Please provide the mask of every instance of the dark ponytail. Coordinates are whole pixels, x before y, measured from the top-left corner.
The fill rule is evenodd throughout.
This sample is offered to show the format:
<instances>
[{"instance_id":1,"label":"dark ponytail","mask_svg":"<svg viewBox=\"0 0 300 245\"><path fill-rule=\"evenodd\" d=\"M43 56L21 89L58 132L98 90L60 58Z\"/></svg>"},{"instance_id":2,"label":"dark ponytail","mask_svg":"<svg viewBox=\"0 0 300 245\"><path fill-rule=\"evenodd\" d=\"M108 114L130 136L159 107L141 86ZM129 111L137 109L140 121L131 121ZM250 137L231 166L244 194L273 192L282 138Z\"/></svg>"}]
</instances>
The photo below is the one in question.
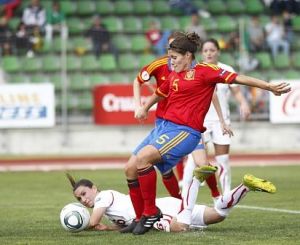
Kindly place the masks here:
<instances>
[{"instance_id":1,"label":"dark ponytail","mask_svg":"<svg viewBox=\"0 0 300 245\"><path fill-rule=\"evenodd\" d=\"M80 179L80 180L76 182L74 178L68 173L66 173L66 177L67 177L73 189L73 193L79 186L85 186L91 188L92 188L94 184L91 181L87 179Z\"/></svg>"}]
</instances>

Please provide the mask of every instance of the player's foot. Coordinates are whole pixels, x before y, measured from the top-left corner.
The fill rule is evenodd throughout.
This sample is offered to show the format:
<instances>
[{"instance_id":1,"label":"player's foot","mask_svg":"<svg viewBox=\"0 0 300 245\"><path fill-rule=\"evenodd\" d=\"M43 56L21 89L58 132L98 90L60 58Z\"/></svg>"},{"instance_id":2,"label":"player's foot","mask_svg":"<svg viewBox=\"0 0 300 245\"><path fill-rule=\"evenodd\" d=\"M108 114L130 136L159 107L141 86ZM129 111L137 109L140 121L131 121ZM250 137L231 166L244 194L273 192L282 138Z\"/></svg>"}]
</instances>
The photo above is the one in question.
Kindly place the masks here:
<instances>
[{"instance_id":1,"label":"player's foot","mask_svg":"<svg viewBox=\"0 0 300 245\"><path fill-rule=\"evenodd\" d=\"M216 204L221 197L222 196L218 196L216 197L212 197L214 205L215 207L216 205Z\"/></svg>"},{"instance_id":2,"label":"player's foot","mask_svg":"<svg viewBox=\"0 0 300 245\"><path fill-rule=\"evenodd\" d=\"M143 215L139 222L137 224L132 233L135 235L141 235L149 231L153 226L155 222L159 221L162 216L161 210L158 207L157 209L157 214L155 215L149 216L145 216Z\"/></svg>"},{"instance_id":3,"label":"player's foot","mask_svg":"<svg viewBox=\"0 0 300 245\"><path fill-rule=\"evenodd\" d=\"M201 183L205 181L209 176L213 174L217 171L217 167L209 165L202 165L204 166L196 167L193 172L194 175Z\"/></svg>"},{"instance_id":4,"label":"player's foot","mask_svg":"<svg viewBox=\"0 0 300 245\"><path fill-rule=\"evenodd\" d=\"M243 178L243 184L253 191L258 191L270 193L274 193L276 192L276 188L274 184L273 184L269 181L261 179L249 174L245 174Z\"/></svg>"},{"instance_id":5,"label":"player's foot","mask_svg":"<svg viewBox=\"0 0 300 245\"><path fill-rule=\"evenodd\" d=\"M138 222L135 220L133 220L131 224L125 227L120 230L120 233L132 233L136 226L137 226Z\"/></svg>"}]
</instances>

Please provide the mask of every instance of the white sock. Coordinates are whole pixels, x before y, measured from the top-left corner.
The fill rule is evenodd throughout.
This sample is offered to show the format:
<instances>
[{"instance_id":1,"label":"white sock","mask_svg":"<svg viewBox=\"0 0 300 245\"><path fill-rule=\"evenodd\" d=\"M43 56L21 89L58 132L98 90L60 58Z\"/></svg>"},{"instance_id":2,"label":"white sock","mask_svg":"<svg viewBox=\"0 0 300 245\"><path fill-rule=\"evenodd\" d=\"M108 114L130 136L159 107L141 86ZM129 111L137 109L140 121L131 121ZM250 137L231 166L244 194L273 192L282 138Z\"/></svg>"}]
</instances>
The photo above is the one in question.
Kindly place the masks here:
<instances>
[{"instance_id":1,"label":"white sock","mask_svg":"<svg viewBox=\"0 0 300 245\"><path fill-rule=\"evenodd\" d=\"M193 170L194 170L196 166L194 162L192 154L190 154L189 153L188 158L184 167L184 171L183 175L182 184L183 188L188 188L193 178Z\"/></svg>"},{"instance_id":2,"label":"white sock","mask_svg":"<svg viewBox=\"0 0 300 245\"><path fill-rule=\"evenodd\" d=\"M226 217L229 213L232 208L233 207L238 203L239 203L242 198L250 191L249 188L242 184L239 185L239 186L229 192L226 193L222 196L218 200L215 205L215 209L221 216Z\"/></svg>"},{"instance_id":3,"label":"white sock","mask_svg":"<svg viewBox=\"0 0 300 245\"><path fill-rule=\"evenodd\" d=\"M194 208L197 198L198 194L198 190L200 186L200 181L194 177L193 178L189 186L183 185L182 194L182 202L183 210L179 212L179 214L177 216L177 221L181 223L183 223L189 225L191 224L192 212Z\"/></svg>"},{"instance_id":4,"label":"white sock","mask_svg":"<svg viewBox=\"0 0 300 245\"><path fill-rule=\"evenodd\" d=\"M229 163L229 155L227 154L223 154L225 155L219 155L215 157L217 163L220 170L219 178L223 194L224 194L228 192L231 190L231 169Z\"/></svg>"}]
</instances>

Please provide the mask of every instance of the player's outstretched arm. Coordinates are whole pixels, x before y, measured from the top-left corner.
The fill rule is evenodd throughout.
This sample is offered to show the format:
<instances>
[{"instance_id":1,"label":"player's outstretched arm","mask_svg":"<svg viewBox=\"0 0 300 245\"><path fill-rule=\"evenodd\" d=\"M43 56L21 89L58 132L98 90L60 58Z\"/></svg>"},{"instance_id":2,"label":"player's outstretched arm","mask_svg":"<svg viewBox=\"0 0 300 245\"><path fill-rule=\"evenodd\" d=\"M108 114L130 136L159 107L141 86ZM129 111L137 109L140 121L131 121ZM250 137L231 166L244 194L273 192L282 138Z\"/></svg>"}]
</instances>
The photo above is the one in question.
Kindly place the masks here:
<instances>
[{"instance_id":1,"label":"player's outstretched arm","mask_svg":"<svg viewBox=\"0 0 300 245\"><path fill-rule=\"evenodd\" d=\"M275 95L279 96L282 94L290 92L291 90L290 84L285 82L271 82L269 83L263 80L258 79L256 78L243 75L238 75L235 79L234 83L250 86L259 88L270 91L271 92Z\"/></svg>"},{"instance_id":2,"label":"player's outstretched arm","mask_svg":"<svg viewBox=\"0 0 300 245\"><path fill-rule=\"evenodd\" d=\"M143 106L138 109L136 115L135 113L135 118L141 121L146 120L148 116L148 112L152 106L158 102L159 101L163 99L163 97L159 96L155 93L153 93L147 102Z\"/></svg>"}]
</instances>

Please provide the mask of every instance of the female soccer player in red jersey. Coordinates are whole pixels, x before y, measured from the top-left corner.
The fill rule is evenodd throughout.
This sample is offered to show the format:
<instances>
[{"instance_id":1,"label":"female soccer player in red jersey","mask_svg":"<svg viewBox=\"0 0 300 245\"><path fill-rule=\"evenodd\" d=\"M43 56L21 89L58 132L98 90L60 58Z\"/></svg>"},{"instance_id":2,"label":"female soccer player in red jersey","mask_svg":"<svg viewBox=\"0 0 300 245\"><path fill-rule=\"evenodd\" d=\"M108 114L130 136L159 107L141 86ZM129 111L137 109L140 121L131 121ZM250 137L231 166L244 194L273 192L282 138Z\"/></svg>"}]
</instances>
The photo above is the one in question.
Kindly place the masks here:
<instances>
[{"instance_id":1,"label":"female soccer player in red jersey","mask_svg":"<svg viewBox=\"0 0 300 245\"><path fill-rule=\"evenodd\" d=\"M157 168L164 172L176 165L179 159L193 151L201 139L201 132L205 132L205 127L203 126L204 118L209 108L214 91L217 83L236 83L256 87L270 91L277 95L289 92L291 90L288 83L268 83L262 80L238 74L224 70L215 65L204 63L197 64L194 68L190 68L191 64L195 57L195 53L200 45L200 39L198 35L193 32L182 37L178 37L170 44L169 51L169 55L173 69L168 78L169 83L163 83L140 110L137 114L138 119L145 119L151 106L163 98L168 97L164 118L163 122L149 134L150 139L149 144L141 149L137 154L137 166L126 165L125 170L126 175L129 185L132 184L136 190L131 198L136 214L136 219L131 225L133 234L143 234L152 228L154 223L161 218L161 211L155 206L156 190L156 172L153 165L156 164ZM191 214L192 210L185 210L186 220L191 219Z\"/></svg>"}]
</instances>

